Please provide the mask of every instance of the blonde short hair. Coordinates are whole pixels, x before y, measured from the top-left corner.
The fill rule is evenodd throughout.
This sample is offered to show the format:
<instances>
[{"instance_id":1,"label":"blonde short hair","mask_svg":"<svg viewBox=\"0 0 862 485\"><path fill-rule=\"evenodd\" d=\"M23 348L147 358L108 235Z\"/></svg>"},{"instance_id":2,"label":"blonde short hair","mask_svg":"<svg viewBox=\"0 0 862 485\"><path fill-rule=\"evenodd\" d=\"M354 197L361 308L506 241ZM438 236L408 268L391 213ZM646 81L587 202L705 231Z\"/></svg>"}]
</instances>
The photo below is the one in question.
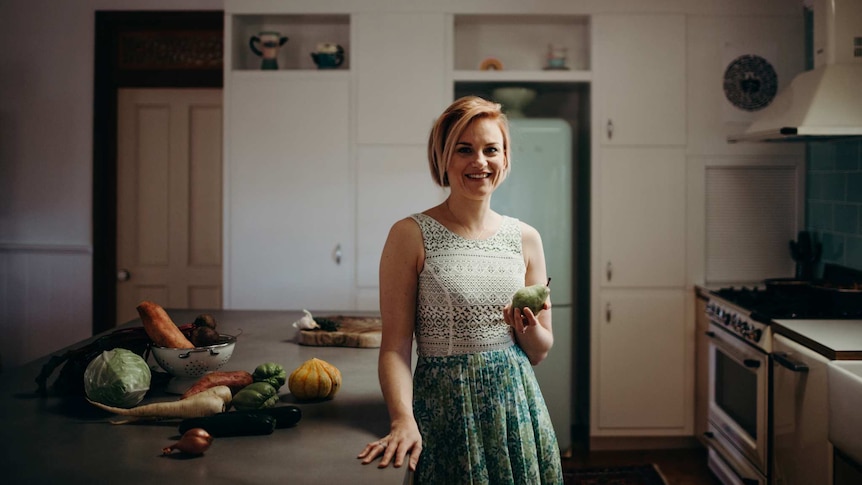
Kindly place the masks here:
<instances>
[{"instance_id":1,"label":"blonde short hair","mask_svg":"<svg viewBox=\"0 0 862 485\"><path fill-rule=\"evenodd\" d=\"M466 96L455 101L444 111L436 121L430 133L428 145L428 160L432 178L436 184L442 187L449 187L449 182L446 170L458 140L471 122L477 119L486 118L496 121L502 133L503 139L503 149L505 160L505 171L509 170L510 152L509 131L507 118L501 109L501 105L476 96Z\"/></svg>"}]
</instances>

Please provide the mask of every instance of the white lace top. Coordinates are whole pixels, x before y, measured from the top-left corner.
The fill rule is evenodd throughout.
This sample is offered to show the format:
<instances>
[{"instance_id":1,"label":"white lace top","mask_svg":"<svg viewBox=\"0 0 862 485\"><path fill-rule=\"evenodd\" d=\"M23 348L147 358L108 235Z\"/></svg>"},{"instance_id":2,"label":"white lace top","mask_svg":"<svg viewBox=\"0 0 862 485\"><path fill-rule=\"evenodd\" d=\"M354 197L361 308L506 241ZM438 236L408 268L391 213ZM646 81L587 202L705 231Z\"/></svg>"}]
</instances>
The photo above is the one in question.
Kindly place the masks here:
<instances>
[{"instance_id":1,"label":"white lace top","mask_svg":"<svg viewBox=\"0 0 862 485\"><path fill-rule=\"evenodd\" d=\"M504 216L501 226L496 234L485 240L470 240L456 234L428 215L416 214L411 216L420 226L424 241L425 263L419 278L415 332L418 356L442 356L464 354L506 348L514 344L511 328L503 321L502 308L511 301L512 295L524 285L526 269L522 252L520 225L517 219Z\"/></svg>"}]
</instances>

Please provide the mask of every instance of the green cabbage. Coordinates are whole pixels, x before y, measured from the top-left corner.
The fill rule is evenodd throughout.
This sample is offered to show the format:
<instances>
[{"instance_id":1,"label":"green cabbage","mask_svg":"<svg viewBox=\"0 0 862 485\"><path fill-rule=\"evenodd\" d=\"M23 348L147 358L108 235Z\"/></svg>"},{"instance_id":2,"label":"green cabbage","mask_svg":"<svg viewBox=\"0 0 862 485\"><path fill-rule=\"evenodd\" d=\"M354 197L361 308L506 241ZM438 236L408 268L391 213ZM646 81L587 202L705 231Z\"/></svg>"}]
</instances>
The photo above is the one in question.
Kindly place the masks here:
<instances>
[{"instance_id":1,"label":"green cabbage","mask_svg":"<svg viewBox=\"0 0 862 485\"><path fill-rule=\"evenodd\" d=\"M109 351L104 351L89 363L84 374L84 385L86 394L89 399L110 406L128 408L135 406L142 400L150 387L151 379L150 368L142 357L129 350L121 348L116 348Z\"/></svg>"}]
</instances>

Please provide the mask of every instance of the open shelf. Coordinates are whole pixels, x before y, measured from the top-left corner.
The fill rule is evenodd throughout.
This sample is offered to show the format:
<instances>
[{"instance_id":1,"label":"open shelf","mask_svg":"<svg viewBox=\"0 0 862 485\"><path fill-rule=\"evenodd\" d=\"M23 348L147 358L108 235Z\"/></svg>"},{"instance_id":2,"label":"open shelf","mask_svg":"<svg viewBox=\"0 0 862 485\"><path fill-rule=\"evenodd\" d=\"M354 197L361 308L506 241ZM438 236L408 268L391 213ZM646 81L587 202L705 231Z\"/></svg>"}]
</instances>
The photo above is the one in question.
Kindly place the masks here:
<instances>
[{"instance_id":1,"label":"open shelf","mask_svg":"<svg viewBox=\"0 0 862 485\"><path fill-rule=\"evenodd\" d=\"M277 61L279 70L318 70L310 54L315 51L317 44L326 42L341 45L345 50L345 59L342 65L334 70L350 70L350 15L322 14L300 15L251 15L237 14L232 16L230 44L231 54L231 70L238 71L246 70L253 71L261 70L262 59L253 52L249 45L251 37L265 31L274 31L289 39L279 50ZM320 70L328 71L333 69Z\"/></svg>"},{"instance_id":2,"label":"open shelf","mask_svg":"<svg viewBox=\"0 0 862 485\"><path fill-rule=\"evenodd\" d=\"M528 73L533 78L538 76L553 80L571 80L566 75L575 72L588 72L590 68L590 44L589 17L576 15L470 15L454 15L454 42L453 69L458 79L466 79L465 71L498 75L510 71ZM549 46L566 50L565 66L570 70L547 71ZM498 59L502 65L501 71L484 71L480 69L482 61L489 58ZM523 78L526 74L517 74Z\"/></svg>"}]
</instances>

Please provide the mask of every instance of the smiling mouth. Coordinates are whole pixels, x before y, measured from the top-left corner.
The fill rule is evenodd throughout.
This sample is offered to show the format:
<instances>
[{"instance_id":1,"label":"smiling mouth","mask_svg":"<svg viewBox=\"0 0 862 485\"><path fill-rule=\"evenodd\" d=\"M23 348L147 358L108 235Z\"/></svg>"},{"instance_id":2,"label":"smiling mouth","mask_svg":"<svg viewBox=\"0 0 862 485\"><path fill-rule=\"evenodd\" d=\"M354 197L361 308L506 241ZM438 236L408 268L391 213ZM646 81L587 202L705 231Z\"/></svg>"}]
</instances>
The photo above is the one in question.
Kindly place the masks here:
<instances>
[{"instance_id":1,"label":"smiling mouth","mask_svg":"<svg viewBox=\"0 0 862 485\"><path fill-rule=\"evenodd\" d=\"M488 178L492 175L489 173L481 173L479 174L470 174L466 175L467 178L474 179L483 179Z\"/></svg>"}]
</instances>

